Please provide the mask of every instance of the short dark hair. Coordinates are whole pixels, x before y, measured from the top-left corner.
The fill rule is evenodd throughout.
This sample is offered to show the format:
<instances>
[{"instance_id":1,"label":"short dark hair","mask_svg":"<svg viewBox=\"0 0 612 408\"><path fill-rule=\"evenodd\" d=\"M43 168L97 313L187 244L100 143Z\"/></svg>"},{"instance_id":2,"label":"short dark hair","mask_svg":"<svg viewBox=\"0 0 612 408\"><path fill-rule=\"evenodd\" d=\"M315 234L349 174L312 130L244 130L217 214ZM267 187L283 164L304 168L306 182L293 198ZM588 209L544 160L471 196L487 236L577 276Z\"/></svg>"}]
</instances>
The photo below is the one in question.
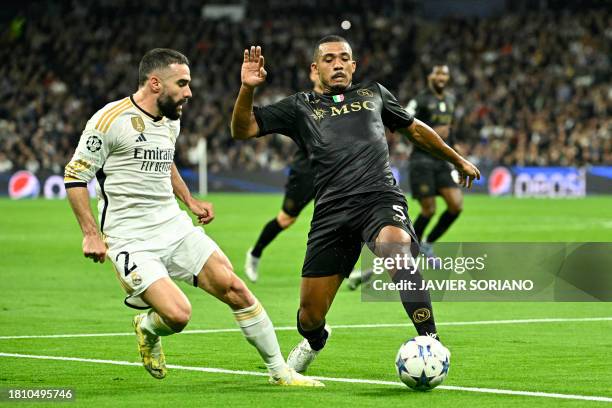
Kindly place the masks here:
<instances>
[{"instance_id":1,"label":"short dark hair","mask_svg":"<svg viewBox=\"0 0 612 408\"><path fill-rule=\"evenodd\" d=\"M318 57L319 47L321 44L335 42L343 42L347 44L352 50L352 48L349 42L344 37L337 35L327 35L322 38L316 43L313 54L313 61L316 61Z\"/></svg>"},{"instance_id":2,"label":"short dark hair","mask_svg":"<svg viewBox=\"0 0 612 408\"><path fill-rule=\"evenodd\" d=\"M437 61L433 63L431 67L430 73L432 73L438 68L442 68L446 67L450 74L450 69L447 63L445 62L444 62Z\"/></svg>"},{"instance_id":3,"label":"short dark hair","mask_svg":"<svg viewBox=\"0 0 612 408\"><path fill-rule=\"evenodd\" d=\"M162 69L167 67L172 64L182 64L189 65L189 61L185 55L175 50L164 48L156 48L147 52L140 61L139 68L139 87L145 84L150 73L157 69Z\"/></svg>"}]
</instances>

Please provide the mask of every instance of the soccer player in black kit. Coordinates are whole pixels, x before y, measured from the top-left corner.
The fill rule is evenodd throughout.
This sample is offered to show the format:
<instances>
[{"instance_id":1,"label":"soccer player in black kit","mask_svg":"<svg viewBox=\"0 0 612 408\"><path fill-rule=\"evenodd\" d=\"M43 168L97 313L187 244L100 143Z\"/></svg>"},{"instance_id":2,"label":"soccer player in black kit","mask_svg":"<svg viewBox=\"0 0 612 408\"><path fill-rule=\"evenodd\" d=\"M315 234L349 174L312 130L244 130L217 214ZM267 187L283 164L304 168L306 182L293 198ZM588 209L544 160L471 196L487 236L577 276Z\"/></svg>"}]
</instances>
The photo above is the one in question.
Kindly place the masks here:
<instances>
[{"instance_id":1,"label":"soccer player in black kit","mask_svg":"<svg viewBox=\"0 0 612 408\"><path fill-rule=\"evenodd\" d=\"M282 207L276 217L268 222L262 230L254 246L248 249L245 258L245 274L251 282L257 282L259 274L258 269L263 250L274 240L279 233L293 225L301 212L314 198L314 173L309 160L305 153L302 149L298 149L294 155L290 168L289 174L285 188L285 192ZM310 75L310 79L313 84L313 90L317 93L323 92L319 82L318 76L315 71L311 68Z\"/></svg>"},{"instance_id":2,"label":"soccer player in black kit","mask_svg":"<svg viewBox=\"0 0 612 408\"><path fill-rule=\"evenodd\" d=\"M409 161L409 172L411 189L413 197L419 201L421 211L414 223L414 228L417 236L421 241L421 250L427 256L434 256L431 244L437 240L450 226L457 218L462 210L463 198L461 191L451 175L452 169L447 162L436 157L416 144ZM454 142L452 138L451 127L455 106L455 98L444 90L450 78L448 66L442 64L434 66L428 77L428 88L420 93L410 101L407 107L408 112L429 124L449 145L453 146ZM427 237L424 236L424 231L436 211L436 195L441 195L447 206L446 210L439 218Z\"/></svg>"},{"instance_id":3,"label":"soccer player in black kit","mask_svg":"<svg viewBox=\"0 0 612 408\"><path fill-rule=\"evenodd\" d=\"M304 339L289 354L288 365L303 373L327 342L331 330L325 323L325 317L343 280L351 271L359 256L364 241L377 255L383 257L416 255L412 247L417 240L407 214L407 203L390 170L388 149L384 127L406 134L412 142L453 163L459 171L462 183L469 187L473 179L480 176L477 168L446 145L434 131L422 122L408 114L389 91L377 82L351 83L356 67L351 48L345 38L327 35L316 44L312 66L318 74L324 93L300 92L266 107L253 107L254 89L265 81L266 73L260 46L245 50L241 74L242 85L233 110L231 127L233 138L246 139L272 133L279 133L289 136L308 154L315 173L315 206L302 272L297 327ZM438 337L428 292L400 292L402 304L419 334ZM418 289L423 279L418 271L399 269L394 272L393 281L413 281Z\"/></svg>"}]
</instances>

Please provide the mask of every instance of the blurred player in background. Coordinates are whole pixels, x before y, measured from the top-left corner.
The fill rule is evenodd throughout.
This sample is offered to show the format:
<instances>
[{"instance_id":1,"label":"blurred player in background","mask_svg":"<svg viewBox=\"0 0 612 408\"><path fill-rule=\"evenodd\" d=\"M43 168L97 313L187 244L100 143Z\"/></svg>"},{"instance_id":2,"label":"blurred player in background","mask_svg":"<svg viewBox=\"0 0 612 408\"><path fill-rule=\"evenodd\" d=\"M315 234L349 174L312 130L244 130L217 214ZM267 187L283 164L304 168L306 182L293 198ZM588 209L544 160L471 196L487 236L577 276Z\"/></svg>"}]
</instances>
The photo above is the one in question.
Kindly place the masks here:
<instances>
[{"instance_id":1,"label":"blurred player in background","mask_svg":"<svg viewBox=\"0 0 612 408\"><path fill-rule=\"evenodd\" d=\"M315 206L302 273L299 309L297 315L297 330L305 338L289 353L288 364L299 372L304 372L323 348L331 332L325 317L344 278L350 273L358 258L364 241L381 257L416 256L414 245L418 241L408 218L407 203L391 172L384 127L404 133L416 144L455 164L465 185L469 186L474 178L480 178L478 169L451 149L429 126L411 116L388 90L378 83L370 81L353 85L352 78L356 66L349 43L340 36L326 36L315 45L312 66L319 76L324 93L300 92L266 107L253 107L254 89L265 81L266 73L260 46L245 50L241 74L242 85L235 103L231 124L232 136L237 139L246 139L279 132L290 137L308 154L315 173ZM403 306L419 334L438 338L429 291L400 292ZM394 270L393 281L414 282L416 288L421 288L422 274L411 268Z\"/></svg>"},{"instance_id":2,"label":"blurred player in background","mask_svg":"<svg viewBox=\"0 0 612 408\"><path fill-rule=\"evenodd\" d=\"M285 195L283 201L282 207L277 216L265 225L255 245L247 251L245 262L245 273L248 279L253 282L257 281L259 274L258 267L263 251L276 237L279 233L294 224L301 212L314 197L314 180L315 176L305 152L301 149L297 149L292 162L290 165L290 170L285 189ZM310 75L310 79L313 85L314 92L319 94L324 93L322 89L315 71L311 68Z\"/></svg>"},{"instance_id":3,"label":"blurred player in background","mask_svg":"<svg viewBox=\"0 0 612 408\"><path fill-rule=\"evenodd\" d=\"M436 157L415 144L409 163L409 173L412 196L420 203L421 211L414 223L414 228L417 236L421 241L421 250L425 256L433 256L432 244L442 236L459 216L463 207L463 195L458 185L452 176L453 168L445 161ZM407 110L412 114L430 125L450 146L454 146L451 130L451 126L456 105L454 96L445 91L450 78L448 65L434 65L431 72L428 76L428 88L424 90L408 103ZM425 230L436 211L436 195L442 196L447 207L427 236L424 235Z\"/></svg>"},{"instance_id":4,"label":"blurred player in background","mask_svg":"<svg viewBox=\"0 0 612 408\"><path fill-rule=\"evenodd\" d=\"M182 53L168 49L153 49L145 54L139 65L139 88L133 95L108 104L94 115L87 123L75 153L65 170L65 182L68 198L83 233L83 254L97 262L104 262L107 255L114 265L119 280L128 295L125 300L126 305L150 311L134 316L133 323L144 367L154 378L163 379L167 371L160 337L181 332L191 318L190 302L173 280L181 280L200 288L218 298L229 306L246 339L258 350L270 374L270 382L279 385L318 386L323 384L299 374L287 366L279 347L272 323L262 306L245 285L234 273L231 263L214 241L204 233L203 229L195 226L187 213L179 208L176 198L180 199L202 224L208 224L214 217L212 204L193 198L174 164L175 143L179 135L182 106L191 98L189 61ZM87 184L95 176L98 182L99 231L90 207Z\"/></svg>"}]
</instances>

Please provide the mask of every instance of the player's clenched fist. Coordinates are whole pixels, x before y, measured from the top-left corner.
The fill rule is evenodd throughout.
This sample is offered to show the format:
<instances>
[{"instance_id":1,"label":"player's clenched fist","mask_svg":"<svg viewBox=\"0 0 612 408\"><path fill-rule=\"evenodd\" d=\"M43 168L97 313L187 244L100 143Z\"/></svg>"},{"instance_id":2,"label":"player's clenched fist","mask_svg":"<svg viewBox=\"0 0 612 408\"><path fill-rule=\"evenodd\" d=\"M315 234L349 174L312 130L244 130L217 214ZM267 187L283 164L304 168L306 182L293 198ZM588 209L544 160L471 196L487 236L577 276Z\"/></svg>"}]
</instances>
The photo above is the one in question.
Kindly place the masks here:
<instances>
[{"instance_id":1,"label":"player's clenched fist","mask_svg":"<svg viewBox=\"0 0 612 408\"><path fill-rule=\"evenodd\" d=\"M241 71L241 80L243 85L249 87L256 87L262 84L265 80L267 73L264 68L264 58L262 54L260 46L251 46L250 49L244 49L244 58Z\"/></svg>"},{"instance_id":2,"label":"player's clenched fist","mask_svg":"<svg viewBox=\"0 0 612 408\"><path fill-rule=\"evenodd\" d=\"M83 252L85 257L90 258L95 262L104 263L106 256L107 249L106 246L98 234L92 235L85 235L83 239Z\"/></svg>"},{"instance_id":3,"label":"player's clenched fist","mask_svg":"<svg viewBox=\"0 0 612 408\"><path fill-rule=\"evenodd\" d=\"M213 204L209 202L192 199L187 204L191 212L196 215L200 224L209 224L215 217L214 213Z\"/></svg>"}]
</instances>

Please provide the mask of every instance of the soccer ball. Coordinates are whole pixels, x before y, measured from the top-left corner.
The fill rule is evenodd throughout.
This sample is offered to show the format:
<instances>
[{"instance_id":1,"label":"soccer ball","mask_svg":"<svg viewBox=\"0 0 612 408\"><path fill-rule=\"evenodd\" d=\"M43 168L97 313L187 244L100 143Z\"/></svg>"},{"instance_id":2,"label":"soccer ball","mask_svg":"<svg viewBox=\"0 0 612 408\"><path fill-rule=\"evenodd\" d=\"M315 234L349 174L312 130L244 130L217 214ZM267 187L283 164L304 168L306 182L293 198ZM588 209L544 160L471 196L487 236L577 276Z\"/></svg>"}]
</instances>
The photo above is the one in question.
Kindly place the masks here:
<instances>
[{"instance_id":1,"label":"soccer ball","mask_svg":"<svg viewBox=\"0 0 612 408\"><path fill-rule=\"evenodd\" d=\"M418 336L403 343L398 351L395 363L398 375L403 383L412 389L422 391L430 390L441 384L448 374L450 362L450 352L437 340L428 336Z\"/></svg>"}]
</instances>

